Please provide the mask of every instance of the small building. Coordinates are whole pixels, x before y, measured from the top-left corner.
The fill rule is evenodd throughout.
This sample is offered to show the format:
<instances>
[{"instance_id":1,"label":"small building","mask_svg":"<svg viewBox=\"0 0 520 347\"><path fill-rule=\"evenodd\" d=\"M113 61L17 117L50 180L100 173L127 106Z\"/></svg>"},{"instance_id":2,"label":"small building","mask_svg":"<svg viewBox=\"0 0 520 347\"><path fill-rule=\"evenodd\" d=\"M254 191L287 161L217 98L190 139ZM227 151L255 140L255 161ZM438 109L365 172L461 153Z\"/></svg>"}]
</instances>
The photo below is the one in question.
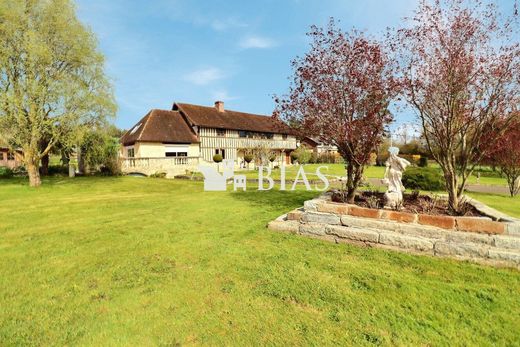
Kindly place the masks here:
<instances>
[{"instance_id":1,"label":"small building","mask_svg":"<svg viewBox=\"0 0 520 347\"><path fill-rule=\"evenodd\" d=\"M317 156L324 155L322 154L334 155L334 156L338 155L338 148L334 145L328 144L324 141L311 137L306 137L301 140L301 144L309 150L313 151Z\"/></svg>"},{"instance_id":2,"label":"small building","mask_svg":"<svg viewBox=\"0 0 520 347\"><path fill-rule=\"evenodd\" d=\"M13 151L6 147L0 147L0 167L7 167L11 169L17 168L18 167L23 166L23 154L21 150L15 150Z\"/></svg>"},{"instance_id":3,"label":"small building","mask_svg":"<svg viewBox=\"0 0 520 347\"><path fill-rule=\"evenodd\" d=\"M183 173L187 170L196 170L199 164L213 165L213 156L220 153L224 159L234 161L236 168L245 166L244 156L249 152L259 148L264 148L272 152L274 156L273 165L290 164L290 152L296 148L297 140L292 131L286 124L276 122L272 117L224 109L224 102L218 101L211 107L175 102L171 110L162 110L154 109L150 111L128 131L121 138L121 154L124 172L138 172L148 175L163 170L170 176Z\"/></svg>"}]
</instances>

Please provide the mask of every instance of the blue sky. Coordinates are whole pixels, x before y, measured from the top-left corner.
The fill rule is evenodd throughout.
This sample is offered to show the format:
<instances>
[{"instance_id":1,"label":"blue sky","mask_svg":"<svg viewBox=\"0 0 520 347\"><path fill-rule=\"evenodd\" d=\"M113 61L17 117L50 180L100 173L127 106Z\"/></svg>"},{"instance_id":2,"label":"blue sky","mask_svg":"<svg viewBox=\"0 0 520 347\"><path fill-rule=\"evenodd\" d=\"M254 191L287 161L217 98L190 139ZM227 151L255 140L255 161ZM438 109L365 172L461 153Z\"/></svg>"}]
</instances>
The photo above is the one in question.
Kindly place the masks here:
<instances>
[{"instance_id":1,"label":"blue sky","mask_svg":"<svg viewBox=\"0 0 520 347\"><path fill-rule=\"evenodd\" d=\"M152 108L170 109L174 101L210 105L216 100L224 100L226 108L240 111L270 115L274 106L271 95L284 93L287 89L291 72L290 62L295 56L304 54L309 43L305 34L312 24L324 26L332 15L344 29L356 27L376 36L381 35L387 26L397 27L405 16L411 15L419 0L288 0L284 1L268 0L247 1L155 0L77 0L78 14L81 20L92 28L100 42L100 48L106 57L106 70L114 84L119 109L116 124L126 130ZM398 123L413 120L410 111L402 111L396 117Z\"/></svg>"}]
</instances>

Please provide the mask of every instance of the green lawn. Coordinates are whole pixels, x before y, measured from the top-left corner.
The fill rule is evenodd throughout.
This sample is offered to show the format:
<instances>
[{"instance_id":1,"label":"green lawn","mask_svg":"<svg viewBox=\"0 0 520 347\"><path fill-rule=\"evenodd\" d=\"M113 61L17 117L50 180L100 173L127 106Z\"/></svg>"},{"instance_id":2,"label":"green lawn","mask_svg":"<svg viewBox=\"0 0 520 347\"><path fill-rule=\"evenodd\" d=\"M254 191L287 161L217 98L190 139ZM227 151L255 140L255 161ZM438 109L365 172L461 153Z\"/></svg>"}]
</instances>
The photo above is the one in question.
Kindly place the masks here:
<instances>
[{"instance_id":1,"label":"green lawn","mask_svg":"<svg viewBox=\"0 0 520 347\"><path fill-rule=\"evenodd\" d=\"M520 195L513 197L502 195L487 194L481 193L476 193L472 192L467 194L470 196L486 204L511 216L515 217L520 218Z\"/></svg>"},{"instance_id":2,"label":"green lawn","mask_svg":"<svg viewBox=\"0 0 520 347\"><path fill-rule=\"evenodd\" d=\"M329 168L320 171L326 175L342 177L346 175L345 171L344 164L304 164L304 169L309 179L317 179L315 172L319 166L325 166ZM478 181L476 175L471 175L467 182L471 184L494 185L506 186L507 184L505 178L499 177L486 177L482 176ZM366 166L364 175L368 178L383 178L385 170L385 167L377 166ZM290 166L286 168L286 179L295 179L299 166ZM244 174L249 178L257 178L258 174L257 170L248 170L240 171L239 173ZM276 179L280 178L280 169L273 169L271 176Z\"/></svg>"},{"instance_id":3,"label":"green lawn","mask_svg":"<svg viewBox=\"0 0 520 347\"><path fill-rule=\"evenodd\" d=\"M454 261L332 243L269 231L265 227L266 223L316 194L308 192L202 192L202 182L181 181L125 177L121 178L46 179L42 188L33 190L20 180L0 180L0 345L175 345L180 344L217 345L516 345L520 340L520 271L494 268Z\"/></svg>"}]
</instances>

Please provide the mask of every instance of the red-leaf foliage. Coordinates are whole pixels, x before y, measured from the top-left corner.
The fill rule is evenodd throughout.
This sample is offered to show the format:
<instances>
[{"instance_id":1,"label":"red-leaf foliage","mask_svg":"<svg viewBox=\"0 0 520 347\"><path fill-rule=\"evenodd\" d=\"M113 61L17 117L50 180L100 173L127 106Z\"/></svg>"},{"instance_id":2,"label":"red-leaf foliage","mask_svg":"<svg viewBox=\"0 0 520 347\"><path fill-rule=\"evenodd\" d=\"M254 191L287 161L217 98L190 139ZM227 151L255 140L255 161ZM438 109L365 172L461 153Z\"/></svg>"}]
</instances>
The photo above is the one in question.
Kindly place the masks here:
<instances>
[{"instance_id":1,"label":"red-leaf foliage","mask_svg":"<svg viewBox=\"0 0 520 347\"><path fill-rule=\"evenodd\" d=\"M487 148L482 148L485 155L485 163L498 167L507 180L511 196L517 195L520 191L520 118L511 124L504 133L500 134L495 130L489 129L486 136L486 140L482 146ZM493 143L493 146L489 146L488 143Z\"/></svg>"},{"instance_id":2,"label":"red-leaf foliage","mask_svg":"<svg viewBox=\"0 0 520 347\"><path fill-rule=\"evenodd\" d=\"M335 21L331 19L326 29L313 26L308 34L312 41L310 49L305 56L296 58L292 63L294 73L288 95L275 98L276 107L274 116L285 121L299 130L302 135L320 137L329 143L337 146L340 153L346 162L349 194L352 199L361 179L364 167L369 161L371 152L375 152L383 137L386 127L393 119L388 109L389 102L397 93L397 84L393 76L392 65L380 42L370 39L358 31L345 32L335 26Z\"/></svg>"},{"instance_id":3,"label":"red-leaf foliage","mask_svg":"<svg viewBox=\"0 0 520 347\"><path fill-rule=\"evenodd\" d=\"M423 126L423 134L433 157L440 165L444 173L451 207L457 212L467 179L475 167L482 159L488 147L482 146L487 129L493 129L500 133L505 130L518 109L520 102L520 50L516 18L503 19L494 4L485 4L479 0L442 0L430 1L422 0L413 18L409 18L409 26L398 31L395 47L399 53L400 72L403 78L404 93L408 101L416 109ZM489 139L488 145L493 146L494 139Z\"/></svg>"}]
</instances>

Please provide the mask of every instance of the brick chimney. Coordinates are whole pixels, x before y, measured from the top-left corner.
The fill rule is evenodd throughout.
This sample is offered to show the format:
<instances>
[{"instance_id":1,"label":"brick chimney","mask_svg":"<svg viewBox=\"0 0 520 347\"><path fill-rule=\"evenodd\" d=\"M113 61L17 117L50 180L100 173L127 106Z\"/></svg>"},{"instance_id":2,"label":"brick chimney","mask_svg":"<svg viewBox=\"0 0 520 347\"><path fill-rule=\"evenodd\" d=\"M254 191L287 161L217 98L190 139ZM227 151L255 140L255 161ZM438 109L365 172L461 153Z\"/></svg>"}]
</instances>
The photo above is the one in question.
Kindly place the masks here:
<instances>
[{"instance_id":1,"label":"brick chimney","mask_svg":"<svg viewBox=\"0 0 520 347\"><path fill-rule=\"evenodd\" d=\"M216 101L215 104L215 108L220 112L224 112L224 102L222 101Z\"/></svg>"}]
</instances>

